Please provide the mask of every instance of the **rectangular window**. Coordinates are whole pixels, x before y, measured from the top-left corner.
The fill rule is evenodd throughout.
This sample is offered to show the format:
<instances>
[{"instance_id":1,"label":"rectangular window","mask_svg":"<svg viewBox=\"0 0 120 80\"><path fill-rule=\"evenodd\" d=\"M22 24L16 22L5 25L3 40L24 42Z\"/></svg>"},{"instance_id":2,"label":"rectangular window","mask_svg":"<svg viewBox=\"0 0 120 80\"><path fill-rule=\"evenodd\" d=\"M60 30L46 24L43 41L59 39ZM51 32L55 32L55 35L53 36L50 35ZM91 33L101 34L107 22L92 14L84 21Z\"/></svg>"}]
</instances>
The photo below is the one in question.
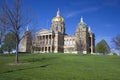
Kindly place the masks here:
<instances>
[{"instance_id":1,"label":"rectangular window","mask_svg":"<svg viewBox=\"0 0 120 80\"><path fill-rule=\"evenodd\" d=\"M64 45L66 45L66 41L64 39Z\"/></svg>"},{"instance_id":2,"label":"rectangular window","mask_svg":"<svg viewBox=\"0 0 120 80\"><path fill-rule=\"evenodd\" d=\"M75 41L74 38L72 42L73 44L74 45L75 45Z\"/></svg>"},{"instance_id":3,"label":"rectangular window","mask_svg":"<svg viewBox=\"0 0 120 80\"><path fill-rule=\"evenodd\" d=\"M72 40L70 38L70 45L72 45Z\"/></svg>"}]
</instances>

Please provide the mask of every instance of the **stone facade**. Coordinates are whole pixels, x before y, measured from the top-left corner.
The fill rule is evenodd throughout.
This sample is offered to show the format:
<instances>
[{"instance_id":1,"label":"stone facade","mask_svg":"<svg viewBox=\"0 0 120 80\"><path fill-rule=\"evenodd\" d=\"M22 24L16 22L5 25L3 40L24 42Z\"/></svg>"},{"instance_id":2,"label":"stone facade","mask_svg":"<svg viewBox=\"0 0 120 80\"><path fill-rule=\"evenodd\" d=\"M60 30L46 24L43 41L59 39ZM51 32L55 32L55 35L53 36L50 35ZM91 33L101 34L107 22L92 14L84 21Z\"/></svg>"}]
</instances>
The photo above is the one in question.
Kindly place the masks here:
<instances>
[{"instance_id":1,"label":"stone facade","mask_svg":"<svg viewBox=\"0 0 120 80\"><path fill-rule=\"evenodd\" d=\"M78 23L78 27L77 25L75 36L76 36L76 43L77 51L84 54L88 53L92 53L91 54L95 52L95 36L93 32L91 30L89 26L89 29L84 21L83 23L83 19L82 17L80 23Z\"/></svg>"},{"instance_id":2,"label":"stone facade","mask_svg":"<svg viewBox=\"0 0 120 80\"><path fill-rule=\"evenodd\" d=\"M19 52L31 52L32 44L32 37L31 33L28 29L27 27L27 29L24 33L20 42L20 45Z\"/></svg>"},{"instance_id":3,"label":"stone facade","mask_svg":"<svg viewBox=\"0 0 120 80\"><path fill-rule=\"evenodd\" d=\"M37 32L36 31L35 40L33 40L32 48L34 53L60 53L58 52L67 53L73 53L78 54L78 53L82 54L86 54L90 53L91 54L95 52L95 36L93 32L91 30L86 24L83 20L83 19L82 17L76 28L75 35L66 35L65 32L65 24L64 19L60 16L60 12L59 9L58 9L56 17L55 16L52 20L52 22L50 30L46 30L44 29Z\"/></svg>"}]
</instances>

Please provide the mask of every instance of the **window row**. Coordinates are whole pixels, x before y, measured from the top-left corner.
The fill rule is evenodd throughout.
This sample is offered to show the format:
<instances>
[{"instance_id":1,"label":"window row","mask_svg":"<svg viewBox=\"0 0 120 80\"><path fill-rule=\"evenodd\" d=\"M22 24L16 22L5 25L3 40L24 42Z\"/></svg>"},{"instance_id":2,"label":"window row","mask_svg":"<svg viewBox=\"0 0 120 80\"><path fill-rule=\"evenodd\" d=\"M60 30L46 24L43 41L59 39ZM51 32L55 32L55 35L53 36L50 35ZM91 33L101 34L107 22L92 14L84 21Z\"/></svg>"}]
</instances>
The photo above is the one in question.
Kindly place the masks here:
<instances>
[{"instance_id":1,"label":"window row","mask_svg":"<svg viewBox=\"0 0 120 80\"><path fill-rule=\"evenodd\" d=\"M71 40L64 40L64 45L75 45L75 40L73 39L69 39Z\"/></svg>"},{"instance_id":2,"label":"window row","mask_svg":"<svg viewBox=\"0 0 120 80\"><path fill-rule=\"evenodd\" d=\"M45 40L47 41L42 40L37 43L40 45L51 45L52 41L51 43L51 40Z\"/></svg>"}]
</instances>

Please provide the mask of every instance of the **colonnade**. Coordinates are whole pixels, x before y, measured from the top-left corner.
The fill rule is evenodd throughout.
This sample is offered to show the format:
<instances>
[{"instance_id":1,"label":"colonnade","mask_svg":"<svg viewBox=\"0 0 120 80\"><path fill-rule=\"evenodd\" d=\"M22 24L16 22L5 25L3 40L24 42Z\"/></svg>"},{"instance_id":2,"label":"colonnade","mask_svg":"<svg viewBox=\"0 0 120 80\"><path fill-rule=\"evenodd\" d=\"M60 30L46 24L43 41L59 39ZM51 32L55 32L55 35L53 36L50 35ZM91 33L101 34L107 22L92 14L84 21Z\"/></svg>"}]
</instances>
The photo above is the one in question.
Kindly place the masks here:
<instances>
[{"instance_id":1,"label":"colonnade","mask_svg":"<svg viewBox=\"0 0 120 80\"><path fill-rule=\"evenodd\" d=\"M53 38L51 34L47 35L41 35L37 36L36 46L36 50L34 51L44 52L42 53L47 52L53 52Z\"/></svg>"}]
</instances>

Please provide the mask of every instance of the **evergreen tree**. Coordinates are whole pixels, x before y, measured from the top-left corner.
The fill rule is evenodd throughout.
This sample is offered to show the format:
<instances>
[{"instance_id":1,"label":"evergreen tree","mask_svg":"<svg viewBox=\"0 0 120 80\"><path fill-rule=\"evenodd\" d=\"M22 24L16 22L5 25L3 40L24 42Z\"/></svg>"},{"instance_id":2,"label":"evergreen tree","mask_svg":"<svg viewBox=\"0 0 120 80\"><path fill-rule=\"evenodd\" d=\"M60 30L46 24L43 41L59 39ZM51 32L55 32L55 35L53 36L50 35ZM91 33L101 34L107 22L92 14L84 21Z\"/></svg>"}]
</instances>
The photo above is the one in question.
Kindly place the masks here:
<instances>
[{"instance_id":1,"label":"evergreen tree","mask_svg":"<svg viewBox=\"0 0 120 80\"><path fill-rule=\"evenodd\" d=\"M8 51L10 53L14 48L15 50L16 44L16 39L14 34L10 32L8 33L7 33L5 37L4 42L1 48L4 50L2 51Z\"/></svg>"},{"instance_id":2,"label":"evergreen tree","mask_svg":"<svg viewBox=\"0 0 120 80\"><path fill-rule=\"evenodd\" d=\"M100 41L96 46L96 52L106 54L110 53L110 48L106 41L104 39Z\"/></svg>"}]
</instances>

